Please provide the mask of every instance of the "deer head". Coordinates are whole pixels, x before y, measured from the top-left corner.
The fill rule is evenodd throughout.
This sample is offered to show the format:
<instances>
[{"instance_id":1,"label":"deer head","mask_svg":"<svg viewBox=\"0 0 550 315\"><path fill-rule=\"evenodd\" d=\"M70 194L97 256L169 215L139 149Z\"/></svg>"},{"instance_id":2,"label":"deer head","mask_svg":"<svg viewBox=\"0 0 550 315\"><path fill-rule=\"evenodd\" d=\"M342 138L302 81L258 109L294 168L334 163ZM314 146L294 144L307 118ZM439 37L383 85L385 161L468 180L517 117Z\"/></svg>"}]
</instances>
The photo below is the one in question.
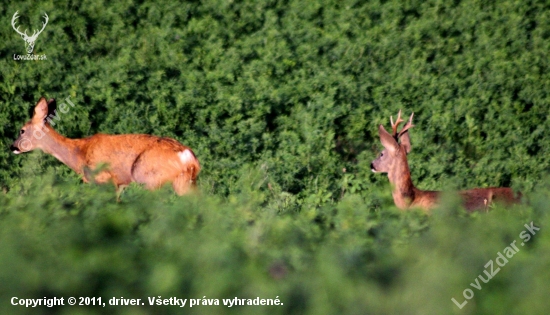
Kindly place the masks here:
<instances>
[{"instance_id":1,"label":"deer head","mask_svg":"<svg viewBox=\"0 0 550 315\"><path fill-rule=\"evenodd\" d=\"M19 31L19 25L16 29L15 22L16 24L16 19L20 17L16 14L18 14L18 11L15 11L17 12L13 15L11 23L13 28L25 41L25 45L27 52L27 53L31 54L32 53L34 48L35 42L38 36L44 29L47 24L49 19L46 13L44 13L44 16L45 22L41 23L43 24L41 31L35 30L34 30L32 35L30 36L27 35L27 29L23 32Z\"/></svg>"},{"instance_id":2,"label":"deer head","mask_svg":"<svg viewBox=\"0 0 550 315\"><path fill-rule=\"evenodd\" d=\"M56 107L56 103L55 99L50 99L48 102L43 96L35 106L33 115L30 121L28 121L20 130L19 138L11 145L11 150L16 154L31 151L37 148L41 148L41 140L49 130L45 127L48 123L46 119L47 116L55 111Z\"/></svg>"},{"instance_id":3,"label":"deer head","mask_svg":"<svg viewBox=\"0 0 550 315\"><path fill-rule=\"evenodd\" d=\"M397 167L398 163L406 162L406 155L410 152L411 148L410 139L408 131L413 126L412 121L414 114L413 112L408 121L399 133L397 130L400 123L405 121L401 119L401 111L400 109L397 119L394 124L393 117L390 117L390 121L392 126L393 134L392 136L384 129L383 125L379 125L379 134L381 142L384 147L384 149L379 155L371 164L371 171L376 172L389 173Z\"/></svg>"}]
</instances>

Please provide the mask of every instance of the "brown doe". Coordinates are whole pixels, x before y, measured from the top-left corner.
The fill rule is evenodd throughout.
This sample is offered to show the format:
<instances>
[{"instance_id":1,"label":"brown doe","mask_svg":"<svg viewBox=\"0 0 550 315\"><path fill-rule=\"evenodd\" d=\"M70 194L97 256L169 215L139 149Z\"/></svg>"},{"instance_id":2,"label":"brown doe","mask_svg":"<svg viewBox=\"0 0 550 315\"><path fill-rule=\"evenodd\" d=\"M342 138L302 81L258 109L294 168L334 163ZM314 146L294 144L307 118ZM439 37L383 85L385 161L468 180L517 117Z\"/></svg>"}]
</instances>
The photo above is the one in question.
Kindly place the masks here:
<instances>
[{"instance_id":1,"label":"brown doe","mask_svg":"<svg viewBox=\"0 0 550 315\"><path fill-rule=\"evenodd\" d=\"M397 119L394 124L393 118L389 117L393 131L393 135L389 134L382 125L379 125L379 136L384 149L376 159L371 164L371 171L376 172L387 173L389 180L393 187L392 196L397 207L401 209L418 208L425 210L430 210L436 206L440 198L441 192L437 191L427 191L421 190L415 187L412 182L407 159L407 155L411 149L409 130L413 126L412 121L414 112L399 133L397 130L400 123L405 121L401 119L401 111L399 111ZM521 195L515 196L511 188L477 188L459 192L463 205L467 211L486 210L491 203L496 201L508 204L519 203Z\"/></svg>"},{"instance_id":2,"label":"brown doe","mask_svg":"<svg viewBox=\"0 0 550 315\"><path fill-rule=\"evenodd\" d=\"M82 176L84 182L91 182L104 183L112 181L116 188L118 201L123 189L132 182L144 184L147 189L155 189L166 183L171 182L174 190L179 196L188 193L193 185L200 170L200 165L192 150L173 139L141 134L130 134L116 135L98 134L82 139L69 139L56 132L50 125L51 117L57 117L56 102L53 98L48 102L43 96L36 104L32 118L21 128L19 138L12 144L11 149L15 154L40 149L46 153L50 154Z\"/></svg>"}]
</instances>

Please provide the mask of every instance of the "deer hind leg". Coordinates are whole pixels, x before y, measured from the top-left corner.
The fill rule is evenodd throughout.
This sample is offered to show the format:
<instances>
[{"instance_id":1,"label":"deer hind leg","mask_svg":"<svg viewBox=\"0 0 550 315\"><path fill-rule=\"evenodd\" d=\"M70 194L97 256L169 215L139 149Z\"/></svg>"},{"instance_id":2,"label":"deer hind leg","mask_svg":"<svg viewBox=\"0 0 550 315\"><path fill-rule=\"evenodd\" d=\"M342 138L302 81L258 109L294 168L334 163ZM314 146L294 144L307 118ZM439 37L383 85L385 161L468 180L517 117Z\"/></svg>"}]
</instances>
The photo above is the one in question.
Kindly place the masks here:
<instances>
[{"instance_id":1,"label":"deer hind leg","mask_svg":"<svg viewBox=\"0 0 550 315\"><path fill-rule=\"evenodd\" d=\"M493 195L494 195L492 191L488 191L488 194L486 198L484 198L484 210L487 211L488 211L490 206L492 203L493 199Z\"/></svg>"},{"instance_id":2,"label":"deer hind leg","mask_svg":"<svg viewBox=\"0 0 550 315\"><path fill-rule=\"evenodd\" d=\"M179 173L173 181L172 183L174 191L180 196L189 193L195 185L195 180L200 169L194 155L188 148L184 150L177 153L179 161L180 169Z\"/></svg>"},{"instance_id":3,"label":"deer hind leg","mask_svg":"<svg viewBox=\"0 0 550 315\"><path fill-rule=\"evenodd\" d=\"M166 152L162 150L149 150L141 153L133 164L131 172L132 178L135 182L142 184L149 190L154 190L159 188L164 184L171 181L171 179L175 178L178 173L180 165L172 163L174 152Z\"/></svg>"},{"instance_id":4,"label":"deer hind leg","mask_svg":"<svg viewBox=\"0 0 550 315\"><path fill-rule=\"evenodd\" d=\"M177 195L181 196L182 195L186 194L189 192L193 185L193 181L191 177L191 173L188 171L184 171L179 174L172 182L172 186Z\"/></svg>"},{"instance_id":5,"label":"deer hind leg","mask_svg":"<svg viewBox=\"0 0 550 315\"><path fill-rule=\"evenodd\" d=\"M132 177L134 181L145 186L146 189L150 190L154 190L159 188L163 182L159 177L158 170L152 165L147 165L146 161L142 160L142 161L134 165L132 172Z\"/></svg>"},{"instance_id":6,"label":"deer hind leg","mask_svg":"<svg viewBox=\"0 0 550 315\"><path fill-rule=\"evenodd\" d=\"M195 165L195 158L190 150L184 150L180 152L174 152L172 149L168 150L160 150L148 150L139 155L132 168L132 176L135 181L139 183L144 184L147 189L154 189L158 188L164 184L171 182L174 190L178 195L182 195L188 193L196 176Z\"/></svg>"}]
</instances>

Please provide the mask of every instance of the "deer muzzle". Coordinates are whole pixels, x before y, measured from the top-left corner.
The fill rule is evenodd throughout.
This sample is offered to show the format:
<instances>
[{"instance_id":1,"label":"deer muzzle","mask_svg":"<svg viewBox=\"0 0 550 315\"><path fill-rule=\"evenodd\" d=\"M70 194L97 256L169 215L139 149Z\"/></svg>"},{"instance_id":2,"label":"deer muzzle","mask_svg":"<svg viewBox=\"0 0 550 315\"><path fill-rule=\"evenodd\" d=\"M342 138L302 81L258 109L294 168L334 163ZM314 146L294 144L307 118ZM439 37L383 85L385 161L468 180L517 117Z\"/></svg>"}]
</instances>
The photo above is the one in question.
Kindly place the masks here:
<instances>
[{"instance_id":1,"label":"deer muzzle","mask_svg":"<svg viewBox=\"0 0 550 315\"><path fill-rule=\"evenodd\" d=\"M370 166L371 166L371 171L375 173L377 172L376 168L375 167L373 161Z\"/></svg>"},{"instance_id":2,"label":"deer muzzle","mask_svg":"<svg viewBox=\"0 0 550 315\"><path fill-rule=\"evenodd\" d=\"M14 142L10 147L10 150L15 154L20 154L21 152L17 146L16 146Z\"/></svg>"}]
</instances>

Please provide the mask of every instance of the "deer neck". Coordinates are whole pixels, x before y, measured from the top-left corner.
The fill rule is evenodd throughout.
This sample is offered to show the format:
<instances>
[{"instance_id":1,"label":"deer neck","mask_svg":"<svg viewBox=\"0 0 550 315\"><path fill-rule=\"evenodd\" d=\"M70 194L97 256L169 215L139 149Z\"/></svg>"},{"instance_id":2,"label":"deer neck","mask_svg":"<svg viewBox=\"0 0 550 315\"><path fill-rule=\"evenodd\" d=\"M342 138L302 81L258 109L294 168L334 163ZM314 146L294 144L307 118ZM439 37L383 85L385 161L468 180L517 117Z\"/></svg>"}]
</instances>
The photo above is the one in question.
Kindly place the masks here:
<instances>
[{"instance_id":1,"label":"deer neck","mask_svg":"<svg viewBox=\"0 0 550 315\"><path fill-rule=\"evenodd\" d=\"M44 133L43 137L40 141L40 148L46 153L52 155L60 161L65 164L78 173L82 173L82 166L84 163L83 158L81 158L81 153L82 141L86 141L83 139L70 139L58 133L49 125L45 125L42 130Z\"/></svg>"},{"instance_id":2,"label":"deer neck","mask_svg":"<svg viewBox=\"0 0 550 315\"><path fill-rule=\"evenodd\" d=\"M398 208L403 209L407 209L413 202L415 198L415 193L417 190L414 186L411 179L410 172L407 160L405 155L399 162L395 164L392 170L388 172L388 176L389 180L393 187L392 195L395 203Z\"/></svg>"}]
</instances>

